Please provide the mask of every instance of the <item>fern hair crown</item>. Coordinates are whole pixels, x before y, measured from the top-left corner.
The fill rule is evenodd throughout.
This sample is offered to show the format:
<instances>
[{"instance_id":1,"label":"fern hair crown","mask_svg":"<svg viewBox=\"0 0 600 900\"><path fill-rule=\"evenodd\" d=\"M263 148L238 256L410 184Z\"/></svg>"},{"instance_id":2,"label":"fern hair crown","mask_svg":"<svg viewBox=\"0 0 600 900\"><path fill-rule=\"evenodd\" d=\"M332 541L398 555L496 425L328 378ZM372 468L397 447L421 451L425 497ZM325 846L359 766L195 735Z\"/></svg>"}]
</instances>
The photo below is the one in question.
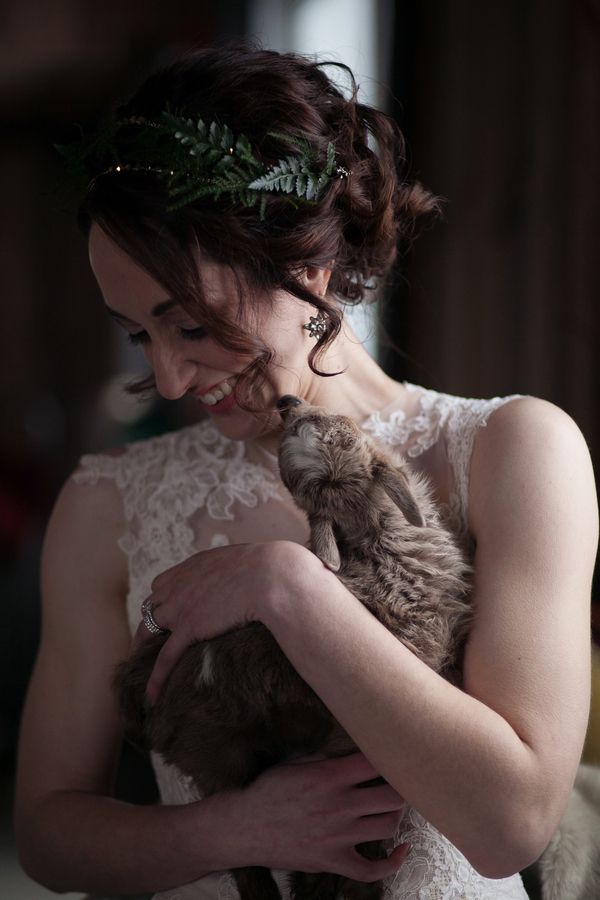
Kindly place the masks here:
<instances>
[{"instance_id":1,"label":"fern hair crown","mask_svg":"<svg viewBox=\"0 0 600 900\"><path fill-rule=\"evenodd\" d=\"M279 195L296 207L301 203L316 204L325 188L334 180L348 177L351 173L337 163L334 144L328 142L325 166L319 164L319 146L315 146L305 137L300 138L271 131L268 135L295 146L296 152L286 156L273 165L268 165L257 158L247 137L241 133L235 138L230 128L215 121L208 124L201 119L184 118L165 110L157 122L136 116L109 124L90 137L82 136L80 140L67 145L56 145L73 174L84 181L95 159L113 160L108 167L94 175L87 184L87 193L92 191L97 180L109 174L124 172L154 173L166 181L169 200L167 210L173 211L203 198L219 199L223 195L228 195L232 202L248 207L259 205L261 221L265 216L267 201L270 195Z\"/></svg>"}]
</instances>

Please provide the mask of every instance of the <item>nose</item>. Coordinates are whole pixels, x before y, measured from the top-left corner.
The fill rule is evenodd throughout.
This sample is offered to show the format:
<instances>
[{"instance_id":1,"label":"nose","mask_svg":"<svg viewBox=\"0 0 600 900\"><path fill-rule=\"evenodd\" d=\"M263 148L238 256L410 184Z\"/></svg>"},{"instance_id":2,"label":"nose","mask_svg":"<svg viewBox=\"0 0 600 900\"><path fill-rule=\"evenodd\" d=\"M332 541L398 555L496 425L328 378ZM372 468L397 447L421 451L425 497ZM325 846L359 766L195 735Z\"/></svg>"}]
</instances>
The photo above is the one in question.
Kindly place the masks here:
<instances>
[{"instance_id":1,"label":"nose","mask_svg":"<svg viewBox=\"0 0 600 900\"><path fill-rule=\"evenodd\" d=\"M301 405L302 400L295 396L290 394L282 396L277 402L277 406L281 417L285 422L286 415L290 408Z\"/></svg>"},{"instance_id":2,"label":"nose","mask_svg":"<svg viewBox=\"0 0 600 900\"><path fill-rule=\"evenodd\" d=\"M157 349L153 346L152 352L147 355L148 361L154 371L157 390L164 399L171 400L180 399L195 382L197 374L197 363L189 359L185 353L179 353L166 348Z\"/></svg>"}]
</instances>

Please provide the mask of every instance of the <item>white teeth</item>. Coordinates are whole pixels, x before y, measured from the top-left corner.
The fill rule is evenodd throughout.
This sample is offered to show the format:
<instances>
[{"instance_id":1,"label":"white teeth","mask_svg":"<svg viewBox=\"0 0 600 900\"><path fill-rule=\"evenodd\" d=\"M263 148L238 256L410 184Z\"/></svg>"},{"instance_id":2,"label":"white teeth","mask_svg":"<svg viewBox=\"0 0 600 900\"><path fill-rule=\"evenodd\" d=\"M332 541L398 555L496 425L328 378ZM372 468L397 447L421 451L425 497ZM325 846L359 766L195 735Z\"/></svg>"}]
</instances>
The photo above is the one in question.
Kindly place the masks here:
<instances>
[{"instance_id":1,"label":"white teeth","mask_svg":"<svg viewBox=\"0 0 600 900\"><path fill-rule=\"evenodd\" d=\"M230 382L226 381L219 383L219 385L210 391L203 395L197 395L199 400L206 405L210 406L215 405L233 392L233 387L235 384L235 379L230 379Z\"/></svg>"}]
</instances>

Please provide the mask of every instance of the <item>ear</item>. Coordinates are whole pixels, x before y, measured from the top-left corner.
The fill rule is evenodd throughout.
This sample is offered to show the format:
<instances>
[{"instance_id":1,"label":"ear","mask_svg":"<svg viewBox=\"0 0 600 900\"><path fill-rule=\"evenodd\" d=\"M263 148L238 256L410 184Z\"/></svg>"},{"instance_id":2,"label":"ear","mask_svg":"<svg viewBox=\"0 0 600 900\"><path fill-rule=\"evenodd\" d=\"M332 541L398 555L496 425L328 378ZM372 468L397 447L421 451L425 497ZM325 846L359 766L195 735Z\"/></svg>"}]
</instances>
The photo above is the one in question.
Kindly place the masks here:
<instances>
[{"instance_id":1,"label":"ear","mask_svg":"<svg viewBox=\"0 0 600 900\"><path fill-rule=\"evenodd\" d=\"M401 471L389 465L379 463L374 468L373 473L375 482L379 484L400 510L410 524L419 527L423 527L425 523L416 502L411 494L406 477Z\"/></svg>"},{"instance_id":2,"label":"ear","mask_svg":"<svg viewBox=\"0 0 600 900\"><path fill-rule=\"evenodd\" d=\"M303 279L306 286L312 293L323 298L327 290L329 281L331 274L331 269L327 268L321 268L314 266L307 266L304 272Z\"/></svg>"},{"instance_id":3,"label":"ear","mask_svg":"<svg viewBox=\"0 0 600 900\"><path fill-rule=\"evenodd\" d=\"M315 516L310 518L311 532L311 548L315 554L320 558L327 568L334 572L338 571L340 567L340 557L332 526L331 520L324 516Z\"/></svg>"}]
</instances>

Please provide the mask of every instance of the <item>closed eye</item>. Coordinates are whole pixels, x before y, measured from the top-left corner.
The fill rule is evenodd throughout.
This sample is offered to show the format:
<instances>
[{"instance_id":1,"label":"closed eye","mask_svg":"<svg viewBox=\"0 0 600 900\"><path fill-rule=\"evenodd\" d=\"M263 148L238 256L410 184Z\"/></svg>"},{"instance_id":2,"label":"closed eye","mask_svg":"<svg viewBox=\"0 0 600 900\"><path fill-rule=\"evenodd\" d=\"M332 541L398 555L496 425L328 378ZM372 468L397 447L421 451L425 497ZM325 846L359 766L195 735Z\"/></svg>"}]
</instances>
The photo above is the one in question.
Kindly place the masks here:
<instances>
[{"instance_id":1,"label":"closed eye","mask_svg":"<svg viewBox=\"0 0 600 900\"><path fill-rule=\"evenodd\" d=\"M191 341L199 340L205 337L207 333L204 327L200 326L190 329L186 329L178 327L179 336L182 340ZM147 342L151 339L149 335L145 330L135 333L128 332L128 342L134 346L136 346Z\"/></svg>"},{"instance_id":2,"label":"closed eye","mask_svg":"<svg viewBox=\"0 0 600 900\"><path fill-rule=\"evenodd\" d=\"M200 326L190 329L178 328L180 335L184 340L193 341L201 339L207 335L206 329L202 326Z\"/></svg>"},{"instance_id":3,"label":"closed eye","mask_svg":"<svg viewBox=\"0 0 600 900\"><path fill-rule=\"evenodd\" d=\"M136 346L149 341L149 335L145 330L140 332L127 334L127 340L131 345Z\"/></svg>"}]
</instances>

